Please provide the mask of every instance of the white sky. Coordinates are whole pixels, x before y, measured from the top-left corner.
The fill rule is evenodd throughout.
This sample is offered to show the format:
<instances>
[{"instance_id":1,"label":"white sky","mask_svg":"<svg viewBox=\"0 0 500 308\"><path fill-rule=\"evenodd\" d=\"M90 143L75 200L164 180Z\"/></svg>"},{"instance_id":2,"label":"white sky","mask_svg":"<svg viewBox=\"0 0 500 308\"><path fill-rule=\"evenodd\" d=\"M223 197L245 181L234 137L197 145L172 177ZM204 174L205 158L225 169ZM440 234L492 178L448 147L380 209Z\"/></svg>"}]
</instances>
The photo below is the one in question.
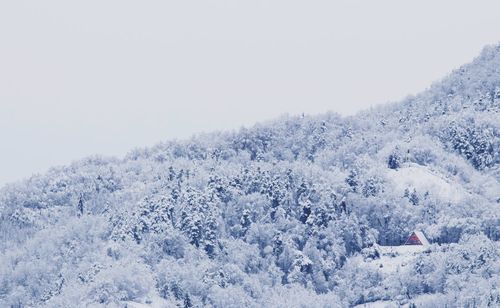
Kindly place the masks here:
<instances>
[{"instance_id":1,"label":"white sky","mask_svg":"<svg viewBox=\"0 0 500 308\"><path fill-rule=\"evenodd\" d=\"M91 154L122 155L133 147L152 145L163 140L188 137L196 132L233 129L284 114L315 114L331 110L347 115L375 104L397 100L425 89L428 85L477 55L483 46L500 40L500 1L419 0L343 1L263 1L152 1L106 0L67 1L30 1L0 1L0 185L47 170L50 166L64 164Z\"/></svg>"}]
</instances>

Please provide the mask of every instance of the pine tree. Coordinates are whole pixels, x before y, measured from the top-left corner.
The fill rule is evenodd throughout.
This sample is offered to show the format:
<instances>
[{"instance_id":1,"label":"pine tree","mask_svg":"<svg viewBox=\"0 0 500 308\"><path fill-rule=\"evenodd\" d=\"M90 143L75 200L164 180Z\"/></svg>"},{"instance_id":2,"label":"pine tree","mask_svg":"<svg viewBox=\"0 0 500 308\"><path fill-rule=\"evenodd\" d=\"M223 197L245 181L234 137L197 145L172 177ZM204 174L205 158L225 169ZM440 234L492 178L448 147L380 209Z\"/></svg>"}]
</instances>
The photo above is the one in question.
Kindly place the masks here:
<instances>
[{"instance_id":1,"label":"pine tree","mask_svg":"<svg viewBox=\"0 0 500 308\"><path fill-rule=\"evenodd\" d=\"M82 196L80 196L77 207L77 216L80 217L84 214L84 205Z\"/></svg>"},{"instance_id":2,"label":"pine tree","mask_svg":"<svg viewBox=\"0 0 500 308\"><path fill-rule=\"evenodd\" d=\"M283 242L282 234L280 233L278 233L274 236L273 241L273 255L277 257L278 256L282 254L284 249Z\"/></svg>"},{"instance_id":3,"label":"pine tree","mask_svg":"<svg viewBox=\"0 0 500 308\"><path fill-rule=\"evenodd\" d=\"M410 202L414 205L418 205L419 203L419 198L417 193L415 189L414 189L410 196L409 197Z\"/></svg>"},{"instance_id":4,"label":"pine tree","mask_svg":"<svg viewBox=\"0 0 500 308\"><path fill-rule=\"evenodd\" d=\"M389 155L388 160L388 167L391 169L397 169L401 167L401 158L397 153L393 153Z\"/></svg>"},{"instance_id":5,"label":"pine tree","mask_svg":"<svg viewBox=\"0 0 500 308\"><path fill-rule=\"evenodd\" d=\"M367 179L363 187L363 188L362 192L364 197L376 196L379 190L377 184L377 182L375 178L371 177L372 178Z\"/></svg>"},{"instance_id":6,"label":"pine tree","mask_svg":"<svg viewBox=\"0 0 500 308\"><path fill-rule=\"evenodd\" d=\"M184 299L184 308L189 308L193 307L189 294L185 294Z\"/></svg>"},{"instance_id":7,"label":"pine tree","mask_svg":"<svg viewBox=\"0 0 500 308\"><path fill-rule=\"evenodd\" d=\"M299 202L300 207L301 205L302 211L299 219L304 225L307 221L311 214L311 203L309 199L303 197Z\"/></svg>"},{"instance_id":8,"label":"pine tree","mask_svg":"<svg viewBox=\"0 0 500 308\"><path fill-rule=\"evenodd\" d=\"M205 224L204 233L204 249L210 258L213 258L215 255L215 250L217 246L217 231L218 225L215 216L211 215L210 215L207 220Z\"/></svg>"},{"instance_id":9,"label":"pine tree","mask_svg":"<svg viewBox=\"0 0 500 308\"><path fill-rule=\"evenodd\" d=\"M251 215L251 211L248 209L244 209L243 213L240 219L240 223L242 228L242 235L244 236L247 232L252 222L250 215Z\"/></svg>"},{"instance_id":10,"label":"pine tree","mask_svg":"<svg viewBox=\"0 0 500 308\"><path fill-rule=\"evenodd\" d=\"M345 181L351 188L353 192L357 192L357 188L359 184L358 172L354 169L352 169L349 174L345 180Z\"/></svg>"}]
</instances>

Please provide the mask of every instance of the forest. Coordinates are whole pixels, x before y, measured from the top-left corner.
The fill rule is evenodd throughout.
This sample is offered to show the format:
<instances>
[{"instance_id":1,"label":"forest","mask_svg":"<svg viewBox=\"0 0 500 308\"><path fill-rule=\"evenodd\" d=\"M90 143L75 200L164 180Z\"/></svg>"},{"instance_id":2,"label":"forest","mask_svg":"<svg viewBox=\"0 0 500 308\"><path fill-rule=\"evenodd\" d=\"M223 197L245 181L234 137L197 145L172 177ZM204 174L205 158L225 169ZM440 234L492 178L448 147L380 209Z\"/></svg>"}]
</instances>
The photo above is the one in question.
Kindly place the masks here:
<instances>
[{"instance_id":1,"label":"forest","mask_svg":"<svg viewBox=\"0 0 500 308\"><path fill-rule=\"evenodd\" d=\"M412 307L500 307L500 44L486 47L476 59L452 72L420 94L346 117L335 114L287 116L239 130L201 134L184 141L166 141L149 148L136 148L122 158L93 156L4 187L0 189L0 307L134 307L133 303L156 307L349 307L377 302ZM386 272L370 265L369 260L379 258L379 246L401 246L412 231L423 230L431 246L398 272Z\"/></svg>"}]
</instances>

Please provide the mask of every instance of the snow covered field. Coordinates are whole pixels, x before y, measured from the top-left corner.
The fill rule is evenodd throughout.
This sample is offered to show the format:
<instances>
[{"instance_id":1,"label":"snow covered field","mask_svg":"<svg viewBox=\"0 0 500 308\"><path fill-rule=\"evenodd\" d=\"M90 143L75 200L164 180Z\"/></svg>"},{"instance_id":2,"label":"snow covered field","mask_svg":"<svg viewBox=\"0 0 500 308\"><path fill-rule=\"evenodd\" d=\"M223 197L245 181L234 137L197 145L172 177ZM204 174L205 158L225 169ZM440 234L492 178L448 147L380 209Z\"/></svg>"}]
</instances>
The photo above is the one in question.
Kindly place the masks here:
<instances>
[{"instance_id":1,"label":"snow covered field","mask_svg":"<svg viewBox=\"0 0 500 308\"><path fill-rule=\"evenodd\" d=\"M389 169L387 171L387 177L392 181L392 186L396 192L403 194L405 189L409 187L413 188L421 192L427 192L441 200L454 203L460 202L469 194L463 190L463 188L451 178L445 178L440 174L431 170L427 167L411 163L409 163L397 170Z\"/></svg>"},{"instance_id":2,"label":"snow covered field","mask_svg":"<svg viewBox=\"0 0 500 308\"><path fill-rule=\"evenodd\" d=\"M161 308L168 307L167 303L166 302L163 298L155 296L151 298L148 302L149 303L140 303L132 301L128 301L124 303L126 308Z\"/></svg>"},{"instance_id":3,"label":"snow covered field","mask_svg":"<svg viewBox=\"0 0 500 308\"><path fill-rule=\"evenodd\" d=\"M414 245L403 245L401 246L376 246L380 253L380 258L373 260L369 263L375 267L380 269L381 272L386 273L390 273L398 271L409 264L421 253L425 252L429 247Z\"/></svg>"},{"instance_id":4,"label":"snow covered field","mask_svg":"<svg viewBox=\"0 0 500 308\"><path fill-rule=\"evenodd\" d=\"M415 260L417 256L429 250L429 246L411 245L403 245L399 246L376 246L376 250L380 253L380 257L375 259L364 259L359 255L357 262L364 262L364 265L368 267L382 275L382 277L386 277L390 275L396 275L401 272ZM379 301L370 302L355 306L359 308L363 307L370 308L382 308L402 307L407 307L410 305L408 304L401 305L400 303L396 303L392 301L378 300Z\"/></svg>"}]
</instances>

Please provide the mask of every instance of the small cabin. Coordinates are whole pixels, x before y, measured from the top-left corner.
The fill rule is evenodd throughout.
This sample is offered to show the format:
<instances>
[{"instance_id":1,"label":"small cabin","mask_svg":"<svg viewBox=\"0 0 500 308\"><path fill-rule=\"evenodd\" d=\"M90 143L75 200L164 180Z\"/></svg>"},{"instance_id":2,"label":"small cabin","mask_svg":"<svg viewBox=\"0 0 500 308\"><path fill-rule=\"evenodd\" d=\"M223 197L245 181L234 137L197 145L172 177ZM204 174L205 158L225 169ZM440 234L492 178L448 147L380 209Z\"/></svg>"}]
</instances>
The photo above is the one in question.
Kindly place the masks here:
<instances>
[{"instance_id":1,"label":"small cabin","mask_svg":"<svg viewBox=\"0 0 500 308\"><path fill-rule=\"evenodd\" d=\"M413 231L410 235L406 241L404 245L414 245L427 246L430 244L429 242L423 233L424 232L418 231Z\"/></svg>"}]
</instances>

